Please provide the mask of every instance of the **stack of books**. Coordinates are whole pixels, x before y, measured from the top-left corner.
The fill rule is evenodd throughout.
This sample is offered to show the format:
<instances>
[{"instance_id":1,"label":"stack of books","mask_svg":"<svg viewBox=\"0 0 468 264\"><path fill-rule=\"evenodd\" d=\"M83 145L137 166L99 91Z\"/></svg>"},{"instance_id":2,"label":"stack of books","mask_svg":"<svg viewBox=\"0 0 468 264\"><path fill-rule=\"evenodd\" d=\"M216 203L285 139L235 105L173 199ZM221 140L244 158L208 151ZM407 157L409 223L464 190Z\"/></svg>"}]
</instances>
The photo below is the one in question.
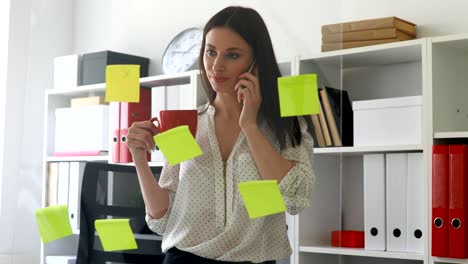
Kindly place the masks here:
<instances>
[{"instance_id":1,"label":"stack of books","mask_svg":"<svg viewBox=\"0 0 468 264\"><path fill-rule=\"evenodd\" d=\"M311 116L313 129L313 136L315 144L315 147L332 147L353 146L353 114L351 101L347 91L342 89L337 89L329 87L324 87L319 89L319 114L315 114Z\"/></svg>"},{"instance_id":2,"label":"stack of books","mask_svg":"<svg viewBox=\"0 0 468 264\"><path fill-rule=\"evenodd\" d=\"M323 25L321 29L322 33L322 52L342 49L359 47L414 39L416 38L416 25L412 23L396 17L387 17L385 18L381 18L357 21L335 24Z\"/></svg>"}]
</instances>

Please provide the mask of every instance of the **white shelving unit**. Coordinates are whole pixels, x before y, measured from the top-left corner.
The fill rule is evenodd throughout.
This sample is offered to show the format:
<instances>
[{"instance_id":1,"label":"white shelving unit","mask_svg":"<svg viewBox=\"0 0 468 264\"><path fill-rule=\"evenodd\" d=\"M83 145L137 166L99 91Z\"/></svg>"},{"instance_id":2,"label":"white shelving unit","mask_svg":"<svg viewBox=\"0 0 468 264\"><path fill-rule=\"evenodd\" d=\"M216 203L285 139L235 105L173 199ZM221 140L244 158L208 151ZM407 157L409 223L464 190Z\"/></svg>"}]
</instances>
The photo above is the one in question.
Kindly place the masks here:
<instances>
[{"instance_id":1,"label":"white shelving unit","mask_svg":"<svg viewBox=\"0 0 468 264\"><path fill-rule=\"evenodd\" d=\"M297 263L329 263L333 264L344 263L423 263L428 261L428 255L402 252L373 251L361 249L331 247L331 230L364 230L363 163L363 155L371 153L417 152L427 154L433 134L424 129L421 144L409 145L391 145L314 148L314 169L316 173L316 187L311 196L311 205L295 218L295 237L297 246L294 253ZM418 95L424 98L428 96L428 88L426 82L427 38L408 41L322 53L314 56L296 57L295 74L317 73L320 87L326 86L347 90L351 101L379 99ZM423 105L423 123L432 118L427 106ZM423 203L425 211L429 210L428 203ZM424 228L428 231L428 224L424 223ZM427 252L427 242L424 251Z\"/></svg>"},{"instance_id":2,"label":"white shelving unit","mask_svg":"<svg viewBox=\"0 0 468 264\"><path fill-rule=\"evenodd\" d=\"M459 142L468 143L468 79L468 33L434 38L428 38L321 53L313 56L297 57L292 68L294 74L317 73L319 77L319 87L324 85L347 90L352 100L366 100L418 95L423 97L422 116L423 131L421 144L380 146L315 148L314 168L316 172L316 186L310 198L312 206L295 217L295 246L294 255L295 263L351 263L422 263L427 264L468 263L465 259L440 258L431 256L432 164L432 145L442 142ZM370 153L394 153L396 152L418 152L424 155L424 181L420 183L425 186L424 209L424 252L420 254L401 252L373 251L361 249L331 247L331 231L341 229L364 230L363 201L363 155Z\"/></svg>"},{"instance_id":3,"label":"white shelving unit","mask_svg":"<svg viewBox=\"0 0 468 264\"><path fill-rule=\"evenodd\" d=\"M43 157L44 167L42 181L42 207L46 206L48 163L53 162L96 161L111 163L112 149L109 149L108 155L98 156L88 156L56 157L52 156L54 149L55 125L55 109L66 107L70 107L70 99L78 97L101 96L105 96L105 83L80 86L73 89L54 89L46 91L45 98L45 120L44 143ZM198 70L195 70L186 72L168 75L162 75L140 78L140 86L151 89L164 89L164 93L157 93L165 96L164 101L165 105L159 107L164 108L169 107L172 109L177 108L183 104L183 107L193 109L206 102L201 83L200 74ZM53 256L76 255L78 244L79 232L75 230L72 236L45 244L41 244L41 264L44 264L46 256ZM150 166L163 166L163 162L158 162L150 162ZM156 239L152 236L138 235L143 238ZM120 164L132 166L134 163L118 163ZM109 141L111 140L110 133L109 134Z\"/></svg>"},{"instance_id":4,"label":"white shelving unit","mask_svg":"<svg viewBox=\"0 0 468 264\"><path fill-rule=\"evenodd\" d=\"M429 38L428 55L429 59L428 64L428 82L432 97L429 98L432 108L433 117L431 120L433 123L433 144L442 144L461 143L468 144L468 102L466 99L468 96L468 34L453 35ZM430 263L440 264L451 263L468 263L468 259L456 259L450 258L430 257ZM428 220L429 226L432 221L431 211L430 210ZM429 201L432 201L432 192L429 192ZM428 161L430 168L432 167L432 160ZM433 188L430 180L429 191ZM429 247L430 249L432 236L429 239ZM431 249L428 253L430 256Z\"/></svg>"},{"instance_id":5,"label":"white shelving unit","mask_svg":"<svg viewBox=\"0 0 468 264\"><path fill-rule=\"evenodd\" d=\"M315 263L347 264L364 263L407 264L411 263L426 264L460 263L468 264L467 260L431 257L431 253L432 163L432 146L438 142L455 141L468 142L468 73L468 34L456 35L432 38L426 38L329 52L308 56L296 57L289 62L279 64L283 76L311 73L317 73L320 87L324 85L348 91L352 101L378 99L407 96L422 96L422 143L413 145L388 145L357 147L315 148L314 167L317 175L316 186L310 198L312 206L296 216L287 216L288 232L294 252L289 262L294 264ZM363 203L363 155L371 153L397 153L399 152L415 152L422 153L424 157L424 181L420 183L425 186L423 207L424 211L424 252L420 254L401 252L373 251L362 249L336 248L330 246L330 234L332 230L343 229L364 230ZM54 110L60 107L68 107L71 98L98 95L104 95L105 84L80 86L71 90L49 90L45 97L46 102L45 107L46 118L44 138L44 163L66 161L86 161L99 160L103 162L110 162L111 152L108 156L92 157L52 157L55 121ZM198 70L179 74L144 77L140 79L140 85L147 87L183 86L183 92L173 92L177 89L165 88L165 99L182 95L190 100L190 104L195 107L204 101L204 93L200 91L201 83ZM76 251L78 235L42 246L41 261L48 255L73 255ZM47 165L43 168L43 186L46 186ZM162 162L152 162L151 166L161 166ZM45 190L41 199L45 205Z\"/></svg>"}]
</instances>

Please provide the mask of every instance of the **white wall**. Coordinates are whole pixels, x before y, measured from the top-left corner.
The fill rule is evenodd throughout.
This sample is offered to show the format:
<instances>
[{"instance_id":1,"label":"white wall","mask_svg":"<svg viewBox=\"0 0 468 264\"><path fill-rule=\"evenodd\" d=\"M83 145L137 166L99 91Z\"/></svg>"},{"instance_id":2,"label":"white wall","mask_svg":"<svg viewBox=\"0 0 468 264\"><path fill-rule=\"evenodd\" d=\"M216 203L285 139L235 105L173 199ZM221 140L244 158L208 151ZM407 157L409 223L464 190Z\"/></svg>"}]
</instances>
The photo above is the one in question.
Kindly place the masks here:
<instances>
[{"instance_id":1,"label":"white wall","mask_svg":"<svg viewBox=\"0 0 468 264\"><path fill-rule=\"evenodd\" d=\"M468 0L439 0L378 0L336 0L322 1L300 0L228 0L183 1L179 0L139 0L135 1L121 0L15 0L11 3L10 32L6 103L7 114L5 120L6 126L4 166L1 176L3 180L0 220L0 254L17 254L14 263L39 263L39 237L34 218L34 210L40 207L41 191L43 111L44 90L52 88L52 57L73 53L83 53L107 49L144 56L151 59L150 74L160 74L160 60L165 47L176 34L186 28L195 26L202 27L209 17L222 8L232 4L254 7L264 18L269 28L279 62L289 60L296 55L319 53L321 43L320 26L324 24L387 16L397 16L418 24L420 37L468 32L468 20L463 12L468 10Z\"/></svg>"},{"instance_id":2,"label":"white wall","mask_svg":"<svg viewBox=\"0 0 468 264\"><path fill-rule=\"evenodd\" d=\"M29 12L30 0L10 1L10 32L8 45L9 49L7 79L7 85L5 103L6 114L5 117L5 132L4 151L2 177L2 192L0 222L0 227L2 235L0 237L0 254L11 254L15 253L13 240L14 238L14 224L16 216L16 201L17 195L16 190L18 177L17 176L20 166L20 138L17 134L22 134L23 130L22 122L24 109L23 97L25 96L26 70L27 55L26 51L29 40Z\"/></svg>"},{"instance_id":3,"label":"white wall","mask_svg":"<svg viewBox=\"0 0 468 264\"><path fill-rule=\"evenodd\" d=\"M320 26L326 24L389 16L396 16L418 24L418 36L423 37L468 32L468 20L463 12L468 10L468 1L462 0L439 1L435 0L334 0L326 1L292 0L287 1L281 0L215 0L191 1L173 0L169 1L141 0L137 1L111 0L100 1L98 6L91 0L81 0L77 2L75 42L75 52L82 53L107 49L149 57L151 59L150 74L159 74L161 57L165 47L174 36L185 28L194 27L203 27L205 22L220 9L229 5L242 5L255 8L264 18L270 31L278 60L286 61L297 55L308 55L320 52L321 38ZM102 37L98 36L102 31Z\"/></svg>"},{"instance_id":4,"label":"white wall","mask_svg":"<svg viewBox=\"0 0 468 264\"><path fill-rule=\"evenodd\" d=\"M3 161L4 167L1 176L3 180L0 222L0 255L13 255L11 259L12 263L39 263L40 245L40 240L34 213L41 205L43 116L44 108L44 91L52 86L53 57L71 53L73 46L73 0L13 0L11 4L9 49L6 100L5 137L5 155Z\"/></svg>"},{"instance_id":5,"label":"white wall","mask_svg":"<svg viewBox=\"0 0 468 264\"><path fill-rule=\"evenodd\" d=\"M9 26L10 0L0 1L0 172L3 168L3 160L4 154L3 150L4 142L5 112L6 96L6 80L8 52ZM1 208L2 178L0 175L0 216L1 214Z\"/></svg>"},{"instance_id":6,"label":"white wall","mask_svg":"<svg viewBox=\"0 0 468 264\"><path fill-rule=\"evenodd\" d=\"M97 5L91 0L80 0L76 12L75 50L78 54L107 49L143 56L151 58L150 74L161 74L160 64L161 58L166 46L175 35L184 29L191 27L203 27L207 20L218 11L227 6L233 4L249 6L258 10L264 18L271 33L278 58L283 61L292 59L296 55L302 52L311 50L313 43L320 41L319 28L314 29L312 25L319 24L323 21L332 22L337 20L340 14L334 10L339 10L340 2L323 4L312 1L297 1L298 5L291 5L291 1L270 1L260 0L228 1L224 0L200 1L183 1L179 0L165 1L143 0L136 1L114 0L106 0L104 4ZM103 32L103 37L97 36L99 32Z\"/></svg>"}]
</instances>

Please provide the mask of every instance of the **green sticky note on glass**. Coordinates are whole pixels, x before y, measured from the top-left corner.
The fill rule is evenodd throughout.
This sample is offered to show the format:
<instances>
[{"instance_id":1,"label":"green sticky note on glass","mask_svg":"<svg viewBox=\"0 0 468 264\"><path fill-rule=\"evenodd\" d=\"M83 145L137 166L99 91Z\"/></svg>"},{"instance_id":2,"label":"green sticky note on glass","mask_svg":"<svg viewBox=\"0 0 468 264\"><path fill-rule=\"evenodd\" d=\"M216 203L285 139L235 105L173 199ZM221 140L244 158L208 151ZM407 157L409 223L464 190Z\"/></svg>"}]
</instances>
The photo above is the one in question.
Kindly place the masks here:
<instances>
[{"instance_id":1,"label":"green sticky note on glass","mask_svg":"<svg viewBox=\"0 0 468 264\"><path fill-rule=\"evenodd\" d=\"M68 207L65 205L61 205L57 206L52 206L36 210L35 214L37 223L43 243L46 243L62 238L72 235L72 231L70 222L68 216Z\"/></svg>"},{"instance_id":2,"label":"green sticky note on glass","mask_svg":"<svg viewBox=\"0 0 468 264\"><path fill-rule=\"evenodd\" d=\"M140 77L140 65L108 65L106 68L106 83L105 102L140 102L140 85L139 81Z\"/></svg>"},{"instance_id":3,"label":"green sticky note on glass","mask_svg":"<svg viewBox=\"0 0 468 264\"><path fill-rule=\"evenodd\" d=\"M280 104L280 109L281 117L295 116L315 114L319 114L319 102L317 86L317 74L305 74L303 75L283 77L278 78L278 88Z\"/></svg>"},{"instance_id":4,"label":"green sticky note on glass","mask_svg":"<svg viewBox=\"0 0 468 264\"><path fill-rule=\"evenodd\" d=\"M276 180L261 180L259 181L252 181L242 182L238 184L238 188L241 195L243 201L246 207L248 214L251 219L261 217L278 213L286 211L286 207Z\"/></svg>"},{"instance_id":5,"label":"green sticky note on glass","mask_svg":"<svg viewBox=\"0 0 468 264\"><path fill-rule=\"evenodd\" d=\"M196 157L203 154L202 150L194 138L187 125L182 125L184 126L179 126L158 134L154 137L154 141L170 164L172 166L176 165L182 162Z\"/></svg>"},{"instance_id":6,"label":"green sticky note on glass","mask_svg":"<svg viewBox=\"0 0 468 264\"><path fill-rule=\"evenodd\" d=\"M95 221L95 228L99 236L102 245L105 251L128 250L138 249L134 235L132 231L129 223L130 219L100 219Z\"/></svg>"}]
</instances>

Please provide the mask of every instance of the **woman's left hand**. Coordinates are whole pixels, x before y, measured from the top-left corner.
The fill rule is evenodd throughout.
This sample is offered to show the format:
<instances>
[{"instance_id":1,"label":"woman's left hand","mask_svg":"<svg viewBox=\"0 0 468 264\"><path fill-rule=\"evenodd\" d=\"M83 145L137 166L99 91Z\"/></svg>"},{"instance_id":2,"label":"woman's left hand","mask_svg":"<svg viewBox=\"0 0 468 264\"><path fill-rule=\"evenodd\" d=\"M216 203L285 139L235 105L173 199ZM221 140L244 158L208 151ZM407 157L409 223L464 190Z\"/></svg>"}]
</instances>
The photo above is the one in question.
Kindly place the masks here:
<instances>
[{"instance_id":1,"label":"woman's left hand","mask_svg":"<svg viewBox=\"0 0 468 264\"><path fill-rule=\"evenodd\" d=\"M240 128L244 130L249 127L253 126L257 126L257 117L260 106L262 99L259 84L258 78L254 74L248 73L244 73L239 76L239 81L234 89L238 92L238 101L243 103L241 114L239 120L239 124Z\"/></svg>"}]
</instances>

